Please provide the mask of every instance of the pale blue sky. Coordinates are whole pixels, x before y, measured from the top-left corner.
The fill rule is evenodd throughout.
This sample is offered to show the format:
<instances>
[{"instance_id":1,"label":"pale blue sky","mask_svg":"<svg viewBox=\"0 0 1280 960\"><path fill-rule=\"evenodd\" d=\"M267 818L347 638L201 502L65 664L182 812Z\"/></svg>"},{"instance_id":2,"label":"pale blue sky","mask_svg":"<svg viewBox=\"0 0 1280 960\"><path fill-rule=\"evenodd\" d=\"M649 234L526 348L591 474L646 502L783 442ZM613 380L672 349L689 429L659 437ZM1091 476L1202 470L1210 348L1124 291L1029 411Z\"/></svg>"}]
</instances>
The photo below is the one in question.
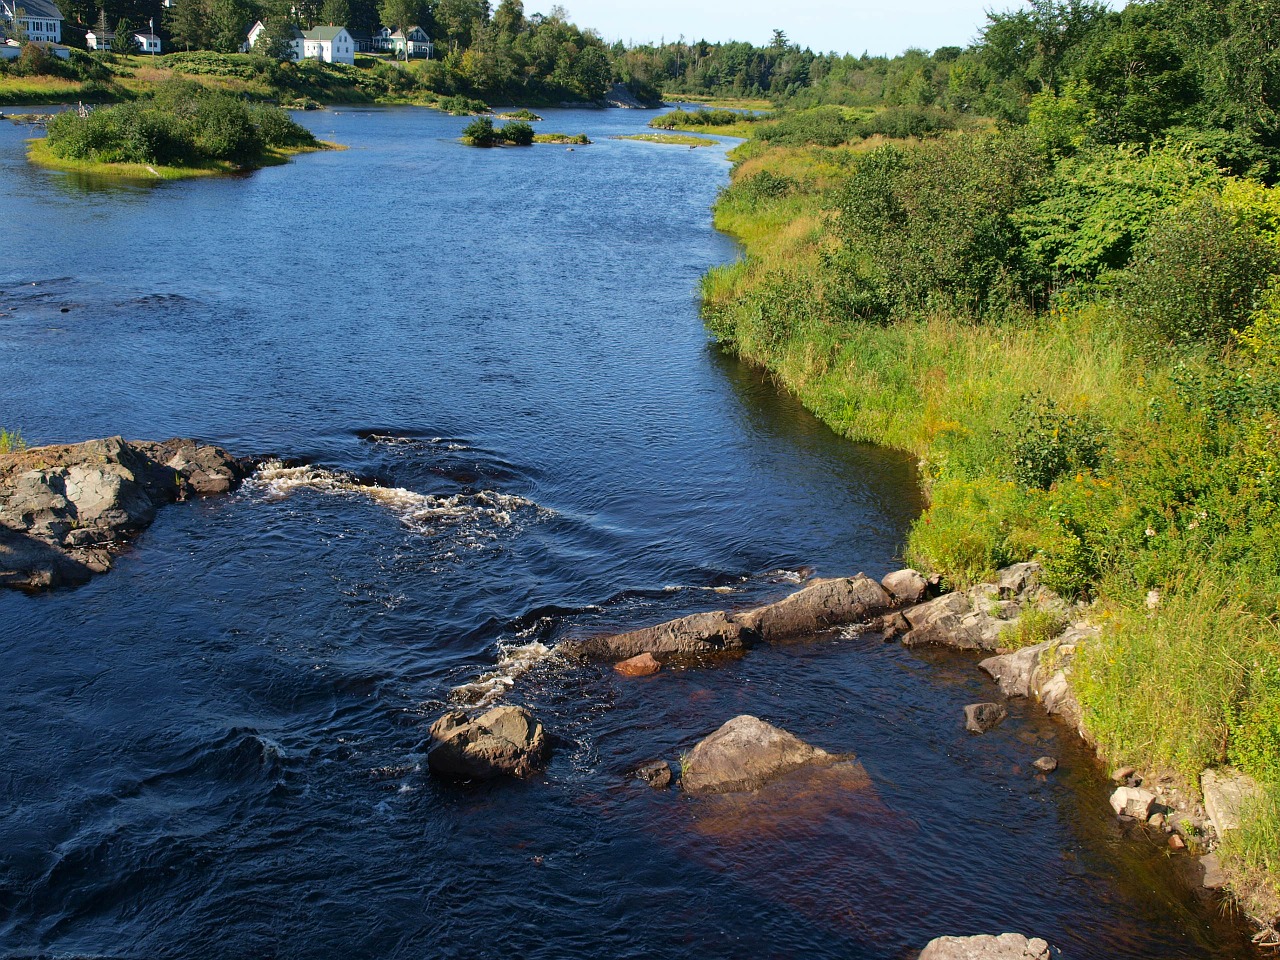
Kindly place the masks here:
<instances>
[{"instance_id":1,"label":"pale blue sky","mask_svg":"<svg viewBox=\"0 0 1280 960\"><path fill-rule=\"evenodd\" d=\"M985 22L985 9L1009 10L1025 6L1016 0L851 0L643 0L626 4L611 0L560 0L571 20L582 27L595 27L608 42L675 40L683 33L685 40L742 40L766 45L775 27L782 28L793 41L821 52L896 54L913 45L931 50L946 45L964 46L974 39ZM526 13L547 12L553 5L548 1L524 0Z\"/></svg>"}]
</instances>

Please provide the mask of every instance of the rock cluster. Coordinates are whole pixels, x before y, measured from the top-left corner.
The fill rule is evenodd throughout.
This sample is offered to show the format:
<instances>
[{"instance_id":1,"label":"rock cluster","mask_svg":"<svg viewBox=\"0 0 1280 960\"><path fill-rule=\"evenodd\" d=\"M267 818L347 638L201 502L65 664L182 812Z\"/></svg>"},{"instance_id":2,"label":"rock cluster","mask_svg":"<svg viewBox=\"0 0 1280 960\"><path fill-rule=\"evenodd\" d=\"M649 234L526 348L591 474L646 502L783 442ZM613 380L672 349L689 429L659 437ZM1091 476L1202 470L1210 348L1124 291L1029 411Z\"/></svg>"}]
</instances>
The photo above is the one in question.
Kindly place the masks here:
<instances>
[{"instance_id":1,"label":"rock cluster","mask_svg":"<svg viewBox=\"0 0 1280 960\"><path fill-rule=\"evenodd\" d=\"M1020 563L1000 571L996 582L977 585L966 591L950 593L903 611L910 628L903 642L908 646L927 645L943 645L960 649L997 651L1002 645L1003 635L1016 625L1023 612L1032 609L1065 617L1069 607L1062 599L1039 583L1040 565L1035 563Z\"/></svg>"},{"instance_id":2,"label":"rock cluster","mask_svg":"<svg viewBox=\"0 0 1280 960\"><path fill-rule=\"evenodd\" d=\"M219 448L183 438L159 442L130 442L114 437L76 444L40 447L0 455L0 585L35 590L87 582L93 574L106 571L127 540L150 525L158 507L191 497L227 493L245 477L248 465Z\"/></svg>"}]
</instances>

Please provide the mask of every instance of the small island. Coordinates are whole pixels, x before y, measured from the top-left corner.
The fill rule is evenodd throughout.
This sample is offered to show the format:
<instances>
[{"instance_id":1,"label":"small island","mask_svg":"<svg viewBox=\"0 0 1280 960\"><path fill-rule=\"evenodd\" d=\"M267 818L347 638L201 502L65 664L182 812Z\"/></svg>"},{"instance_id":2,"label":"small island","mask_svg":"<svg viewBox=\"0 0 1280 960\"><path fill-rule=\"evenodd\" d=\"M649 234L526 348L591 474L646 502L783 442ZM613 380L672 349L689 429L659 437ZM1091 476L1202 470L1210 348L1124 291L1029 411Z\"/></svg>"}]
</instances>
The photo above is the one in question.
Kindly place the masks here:
<instances>
[{"instance_id":1,"label":"small island","mask_svg":"<svg viewBox=\"0 0 1280 960\"><path fill-rule=\"evenodd\" d=\"M49 120L47 137L28 141L28 159L37 165L58 170L142 179L176 179L241 172L286 162L292 154L336 148L319 140L276 106L251 104L225 92L205 88L194 82L173 80L160 85L151 99L104 108L63 112Z\"/></svg>"},{"instance_id":2,"label":"small island","mask_svg":"<svg viewBox=\"0 0 1280 960\"><path fill-rule=\"evenodd\" d=\"M480 116L464 129L461 140L465 145L478 147L515 146L528 146L535 143L550 144L584 145L592 143L585 134L571 135L557 133L535 134L530 123L522 120L510 121L499 127L495 125L489 116Z\"/></svg>"},{"instance_id":3,"label":"small island","mask_svg":"<svg viewBox=\"0 0 1280 960\"><path fill-rule=\"evenodd\" d=\"M668 145L688 146L692 148L713 146L717 145L717 141L694 135L670 133L646 133L614 137L614 139L647 142Z\"/></svg>"}]
</instances>

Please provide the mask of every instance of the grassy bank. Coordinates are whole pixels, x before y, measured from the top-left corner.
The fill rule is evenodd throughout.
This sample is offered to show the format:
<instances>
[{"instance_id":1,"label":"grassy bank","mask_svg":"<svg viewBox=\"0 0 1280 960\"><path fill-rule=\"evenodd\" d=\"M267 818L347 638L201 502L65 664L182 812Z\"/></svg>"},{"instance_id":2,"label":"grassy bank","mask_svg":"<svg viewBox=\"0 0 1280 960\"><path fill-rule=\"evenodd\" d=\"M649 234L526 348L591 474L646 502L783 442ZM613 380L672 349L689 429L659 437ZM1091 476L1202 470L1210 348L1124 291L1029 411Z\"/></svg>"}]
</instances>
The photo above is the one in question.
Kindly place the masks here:
<instances>
[{"instance_id":1,"label":"grassy bank","mask_svg":"<svg viewBox=\"0 0 1280 960\"><path fill-rule=\"evenodd\" d=\"M213 161L191 166L178 166L161 164L102 162L60 158L51 151L44 138L28 140L27 157L32 164L57 171L136 180L177 180L242 173L246 170L285 164L294 156L306 153L345 148L339 145L321 141L317 146L267 149L249 166L228 161Z\"/></svg>"},{"instance_id":2,"label":"grassy bank","mask_svg":"<svg viewBox=\"0 0 1280 960\"><path fill-rule=\"evenodd\" d=\"M1091 603L1104 637L1081 657L1078 689L1090 731L1107 759L1173 775L1193 789L1204 767L1235 764L1268 786L1270 800L1222 848L1239 900L1264 923L1280 914L1280 826L1274 798L1280 771L1280 294L1268 291L1280 262L1280 201L1261 184L1230 179L1182 154L1121 149L1053 156L1036 137L932 130L932 140L887 140L868 119L830 112L788 122L797 137L768 124L737 152L733 181L716 204L716 225L744 243L744 259L709 272L703 283L704 320L724 347L769 370L832 428L846 437L909 450L920 462L930 504L903 546L907 559L959 588L1010 562L1039 559L1053 588ZM860 136L833 146L816 145L823 127L854 123Z\"/></svg>"}]
</instances>

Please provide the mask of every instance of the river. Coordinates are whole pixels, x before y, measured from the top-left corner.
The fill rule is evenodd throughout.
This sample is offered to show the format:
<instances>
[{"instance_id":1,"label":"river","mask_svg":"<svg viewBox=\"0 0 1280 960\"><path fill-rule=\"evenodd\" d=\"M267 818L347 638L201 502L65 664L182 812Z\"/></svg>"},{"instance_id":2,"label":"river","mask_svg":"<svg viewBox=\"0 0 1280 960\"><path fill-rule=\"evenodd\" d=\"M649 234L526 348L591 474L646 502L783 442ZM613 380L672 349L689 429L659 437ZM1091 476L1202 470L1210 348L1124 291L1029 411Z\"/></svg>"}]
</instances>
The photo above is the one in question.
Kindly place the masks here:
<instances>
[{"instance_id":1,"label":"river","mask_svg":"<svg viewBox=\"0 0 1280 960\"><path fill-rule=\"evenodd\" d=\"M117 434L138 438L193 436L280 461L232 496L168 508L110 573L79 589L42 596L1 595L0 952L17 956L288 958L911 958L932 936L1015 930L1048 938L1074 959L1250 957L1246 933L1192 894L1158 841L1123 833L1109 816L1101 771L1065 730L1025 703L983 738L963 732L962 705L995 695L969 659L849 635L760 650L717 667L673 670L639 682L557 658L557 639L782 596L806 575L886 574L921 506L912 465L899 455L842 442L768 381L710 347L697 315L698 277L737 250L711 227L709 208L728 173L724 147L692 150L609 138L643 129L649 113L552 110L540 129L589 134L593 146L476 151L455 142L466 120L409 108L344 108L299 116L318 135L349 146L242 177L147 185L104 183L30 168L23 159L23 127L0 127L0 422L37 444ZM755 713L828 750L857 753L871 786L818 785L769 804L687 799L628 779L641 761L678 756L736 713ZM527 704L561 741L544 776L477 786L442 785L427 774L422 743L431 720L456 702ZM1057 774L1036 775L1029 763L1046 752L1062 760Z\"/></svg>"}]
</instances>

